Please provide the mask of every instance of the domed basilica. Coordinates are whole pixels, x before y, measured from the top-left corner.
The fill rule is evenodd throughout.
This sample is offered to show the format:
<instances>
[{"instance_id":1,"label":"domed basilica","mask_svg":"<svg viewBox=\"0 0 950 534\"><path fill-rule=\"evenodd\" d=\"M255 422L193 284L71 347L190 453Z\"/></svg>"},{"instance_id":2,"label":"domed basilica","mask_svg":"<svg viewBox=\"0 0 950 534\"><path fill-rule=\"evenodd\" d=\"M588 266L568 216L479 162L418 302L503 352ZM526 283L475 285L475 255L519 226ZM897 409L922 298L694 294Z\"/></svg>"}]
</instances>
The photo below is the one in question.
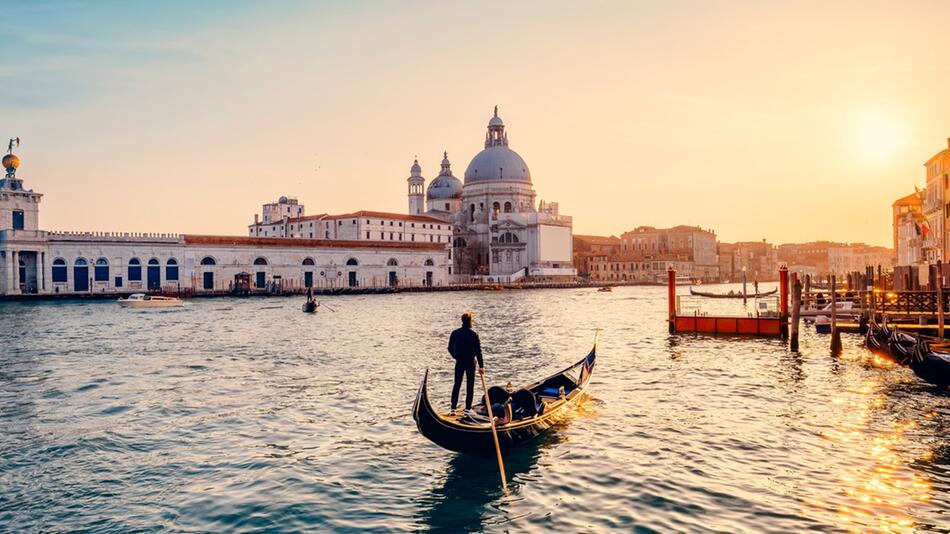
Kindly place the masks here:
<instances>
[{"instance_id":1,"label":"domed basilica","mask_svg":"<svg viewBox=\"0 0 950 534\"><path fill-rule=\"evenodd\" d=\"M572 217L558 214L558 203L541 201L537 204L530 171L524 159L509 147L508 136L496 106L494 114L488 122L483 149L473 157L464 174L464 182L453 175L447 153L443 154L439 175L425 189L425 179L418 161L414 161L409 176L409 214L414 215L427 215L453 224L453 237L451 254L453 273L459 277L487 277L495 281L515 281L525 276L573 276L576 272L572 265Z\"/></svg>"}]
</instances>

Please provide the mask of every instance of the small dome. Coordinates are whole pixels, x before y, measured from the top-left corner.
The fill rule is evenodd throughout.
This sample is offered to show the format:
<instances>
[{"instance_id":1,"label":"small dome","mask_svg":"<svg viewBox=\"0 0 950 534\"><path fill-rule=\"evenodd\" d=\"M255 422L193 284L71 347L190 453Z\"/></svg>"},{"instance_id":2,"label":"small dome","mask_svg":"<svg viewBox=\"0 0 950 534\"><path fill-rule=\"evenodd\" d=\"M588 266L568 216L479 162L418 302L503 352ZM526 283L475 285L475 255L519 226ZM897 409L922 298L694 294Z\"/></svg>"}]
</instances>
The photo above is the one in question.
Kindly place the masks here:
<instances>
[{"instance_id":1,"label":"small dome","mask_svg":"<svg viewBox=\"0 0 950 534\"><path fill-rule=\"evenodd\" d=\"M531 175L525 162L519 154L504 145L495 145L484 149L475 156L464 173L465 183L505 180L531 183Z\"/></svg>"},{"instance_id":2,"label":"small dome","mask_svg":"<svg viewBox=\"0 0 950 534\"><path fill-rule=\"evenodd\" d=\"M18 168L20 163L20 159L16 155L12 154L6 154L2 159L2 164L4 169L9 170Z\"/></svg>"},{"instance_id":3,"label":"small dome","mask_svg":"<svg viewBox=\"0 0 950 534\"><path fill-rule=\"evenodd\" d=\"M462 197L462 182L457 178L451 175L440 175L431 182L427 189L427 198L432 200L453 199Z\"/></svg>"},{"instance_id":4,"label":"small dome","mask_svg":"<svg viewBox=\"0 0 950 534\"><path fill-rule=\"evenodd\" d=\"M432 181L427 189L427 199L432 200L453 199L462 197L462 182L452 174L450 161L447 156L447 152L444 152L444 157L441 163L441 170L439 175Z\"/></svg>"},{"instance_id":5,"label":"small dome","mask_svg":"<svg viewBox=\"0 0 950 534\"><path fill-rule=\"evenodd\" d=\"M287 204L289 201L288 197L284 196L281 196L278 201L279 204Z\"/></svg>"},{"instance_id":6,"label":"small dome","mask_svg":"<svg viewBox=\"0 0 950 534\"><path fill-rule=\"evenodd\" d=\"M417 176L421 174L422 170L420 165L419 164L417 159L414 159L414 162L410 169L411 173L413 176Z\"/></svg>"},{"instance_id":7,"label":"small dome","mask_svg":"<svg viewBox=\"0 0 950 534\"><path fill-rule=\"evenodd\" d=\"M504 126L504 124L501 118L496 115L490 119L489 123L489 127L496 126Z\"/></svg>"}]
</instances>

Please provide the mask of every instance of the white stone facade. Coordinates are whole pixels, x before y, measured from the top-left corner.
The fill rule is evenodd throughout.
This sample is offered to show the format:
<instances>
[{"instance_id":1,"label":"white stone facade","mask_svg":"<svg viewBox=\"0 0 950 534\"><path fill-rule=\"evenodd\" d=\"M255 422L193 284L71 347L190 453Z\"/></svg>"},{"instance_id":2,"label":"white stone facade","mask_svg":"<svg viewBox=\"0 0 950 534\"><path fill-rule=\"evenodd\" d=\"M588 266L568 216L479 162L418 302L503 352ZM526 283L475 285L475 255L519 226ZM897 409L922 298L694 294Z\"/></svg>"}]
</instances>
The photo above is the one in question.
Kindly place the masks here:
<instances>
[{"instance_id":1,"label":"white stone facade","mask_svg":"<svg viewBox=\"0 0 950 534\"><path fill-rule=\"evenodd\" d=\"M449 284L451 227L440 219L363 211L339 216L324 216L313 221L314 238L310 238L303 205L285 197L263 208L263 219L274 224L259 223L251 228L267 227L273 234L266 236L218 236L91 232L47 232L38 229L38 207L41 195L22 188L22 182L14 178L15 167L0 184L0 295L43 294L75 295L92 294L115 294L146 290L170 292L201 293L232 291L259 292L313 288L442 286ZM332 238L324 237L332 229Z\"/></svg>"}]
</instances>

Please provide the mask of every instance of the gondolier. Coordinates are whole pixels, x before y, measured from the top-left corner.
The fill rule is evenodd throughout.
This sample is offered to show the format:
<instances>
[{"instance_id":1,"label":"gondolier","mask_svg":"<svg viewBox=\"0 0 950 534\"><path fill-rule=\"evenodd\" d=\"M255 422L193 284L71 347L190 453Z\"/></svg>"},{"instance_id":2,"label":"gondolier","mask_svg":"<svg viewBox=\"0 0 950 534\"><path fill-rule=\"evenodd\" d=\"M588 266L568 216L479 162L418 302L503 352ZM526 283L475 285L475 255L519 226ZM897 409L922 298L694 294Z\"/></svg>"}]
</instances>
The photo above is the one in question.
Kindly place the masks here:
<instances>
[{"instance_id":1,"label":"gondolier","mask_svg":"<svg viewBox=\"0 0 950 534\"><path fill-rule=\"evenodd\" d=\"M483 358L478 335L472 328L473 316L471 312L466 312L461 317L462 326L451 333L448 345L448 351L455 360L454 382L451 397L451 407L453 414L457 408L462 378L464 374L466 380L466 387L465 410L472 409L475 366L475 360L477 359L479 373L483 373Z\"/></svg>"}]
</instances>

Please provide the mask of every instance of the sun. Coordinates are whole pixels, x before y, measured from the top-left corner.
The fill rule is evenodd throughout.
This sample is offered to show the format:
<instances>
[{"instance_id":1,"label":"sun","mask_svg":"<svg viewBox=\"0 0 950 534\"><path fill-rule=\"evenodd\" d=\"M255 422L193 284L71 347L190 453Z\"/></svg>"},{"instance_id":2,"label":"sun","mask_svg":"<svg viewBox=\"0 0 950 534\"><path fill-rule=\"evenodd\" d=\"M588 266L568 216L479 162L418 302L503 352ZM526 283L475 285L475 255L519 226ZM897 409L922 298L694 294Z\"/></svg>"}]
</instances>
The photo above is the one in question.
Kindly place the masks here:
<instances>
[{"instance_id":1,"label":"sun","mask_svg":"<svg viewBox=\"0 0 950 534\"><path fill-rule=\"evenodd\" d=\"M886 164L893 161L898 152L906 145L906 133L901 123L893 114L878 110L865 110L855 114L852 120L852 129L853 149L859 165L876 166Z\"/></svg>"}]
</instances>

